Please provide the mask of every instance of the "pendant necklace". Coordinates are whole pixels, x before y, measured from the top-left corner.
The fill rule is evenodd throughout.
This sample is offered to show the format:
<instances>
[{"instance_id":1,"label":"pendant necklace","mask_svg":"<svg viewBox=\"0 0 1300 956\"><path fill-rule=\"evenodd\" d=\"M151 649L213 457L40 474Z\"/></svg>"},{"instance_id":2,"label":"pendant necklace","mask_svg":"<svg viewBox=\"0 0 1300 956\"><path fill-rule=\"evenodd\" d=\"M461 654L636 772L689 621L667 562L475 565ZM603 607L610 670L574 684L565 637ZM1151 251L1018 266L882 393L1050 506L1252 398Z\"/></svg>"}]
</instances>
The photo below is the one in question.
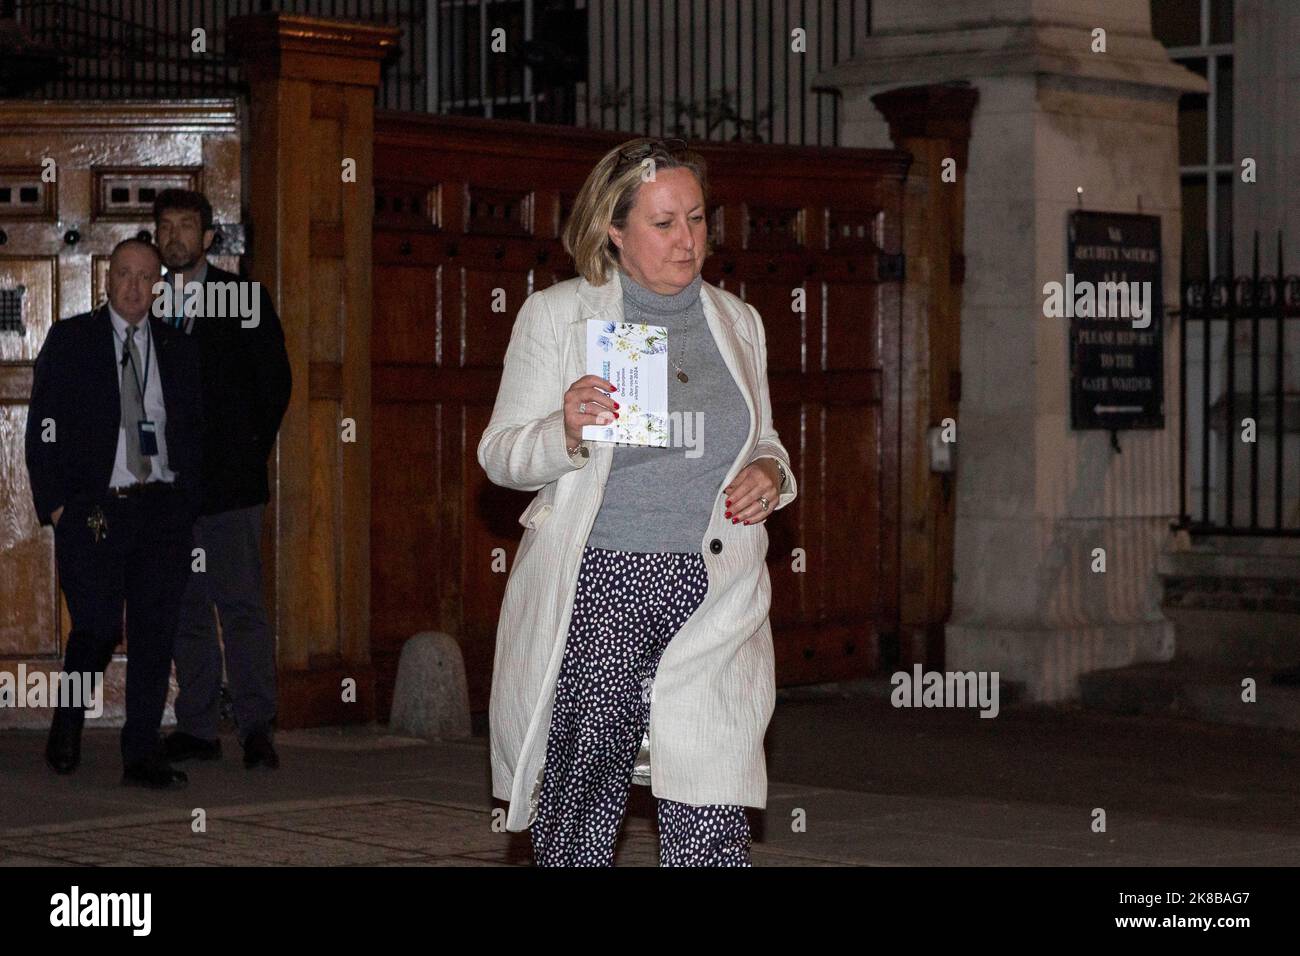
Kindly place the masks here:
<instances>
[{"instance_id":1,"label":"pendant necklace","mask_svg":"<svg viewBox=\"0 0 1300 956\"><path fill-rule=\"evenodd\" d=\"M682 337L682 343L679 352L678 358L674 363L677 369L676 376L681 383L687 383L689 380L688 376L682 368L680 362L684 355L686 344L686 333L684 328L681 333Z\"/></svg>"}]
</instances>

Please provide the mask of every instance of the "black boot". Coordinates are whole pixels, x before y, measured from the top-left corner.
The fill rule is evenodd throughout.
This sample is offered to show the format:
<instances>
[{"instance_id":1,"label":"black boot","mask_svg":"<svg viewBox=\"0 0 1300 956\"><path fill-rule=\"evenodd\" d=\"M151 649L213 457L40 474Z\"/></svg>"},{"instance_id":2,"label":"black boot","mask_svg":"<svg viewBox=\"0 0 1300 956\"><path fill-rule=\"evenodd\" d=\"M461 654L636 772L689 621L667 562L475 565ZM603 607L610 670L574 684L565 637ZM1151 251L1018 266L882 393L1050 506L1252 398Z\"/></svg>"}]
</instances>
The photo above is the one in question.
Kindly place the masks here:
<instances>
[{"instance_id":1,"label":"black boot","mask_svg":"<svg viewBox=\"0 0 1300 956\"><path fill-rule=\"evenodd\" d=\"M172 767L163 754L159 753L143 759L125 763L122 781L123 785L144 787L152 789L180 789L186 787L188 780L186 774Z\"/></svg>"},{"instance_id":2,"label":"black boot","mask_svg":"<svg viewBox=\"0 0 1300 956\"><path fill-rule=\"evenodd\" d=\"M58 774L71 774L79 766L81 751L81 739L85 716L85 707L90 704L90 688L82 688L87 697L77 706L56 707L45 754L46 764ZM104 676L115 648L122 638L122 629L119 624L104 640L97 640L96 631L72 630L69 635L64 670L69 673L81 673L87 671L98 676L100 693L104 692Z\"/></svg>"},{"instance_id":3,"label":"black boot","mask_svg":"<svg viewBox=\"0 0 1300 956\"><path fill-rule=\"evenodd\" d=\"M81 736L84 719L84 709L77 707L56 707L45 752L45 758L48 766L57 773L64 775L70 774L76 770L80 762Z\"/></svg>"},{"instance_id":4,"label":"black boot","mask_svg":"<svg viewBox=\"0 0 1300 956\"><path fill-rule=\"evenodd\" d=\"M244 751L244 766L248 769L258 768L275 769L279 768L279 759L267 731L259 729L250 734L243 743Z\"/></svg>"},{"instance_id":5,"label":"black boot","mask_svg":"<svg viewBox=\"0 0 1300 956\"><path fill-rule=\"evenodd\" d=\"M167 735L164 740L165 755L168 761L174 763L192 759L207 761L220 759L222 754L220 739L208 740L178 730Z\"/></svg>"}]
</instances>

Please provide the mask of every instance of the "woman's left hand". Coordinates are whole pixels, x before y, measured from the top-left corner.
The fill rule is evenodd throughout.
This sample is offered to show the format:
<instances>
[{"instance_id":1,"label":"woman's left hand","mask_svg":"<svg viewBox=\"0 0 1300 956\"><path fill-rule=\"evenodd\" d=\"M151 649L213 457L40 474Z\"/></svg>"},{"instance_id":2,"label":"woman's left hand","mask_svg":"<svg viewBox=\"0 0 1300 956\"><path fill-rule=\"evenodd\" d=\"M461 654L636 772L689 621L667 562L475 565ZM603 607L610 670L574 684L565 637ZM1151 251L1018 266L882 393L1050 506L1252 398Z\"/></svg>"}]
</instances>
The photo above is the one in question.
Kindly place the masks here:
<instances>
[{"instance_id":1,"label":"woman's left hand","mask_svg":"<svg viewBox=\"0 0 1300 956\"><path fill-rule=\"evenodd\" d=\"M731 484L725 487L724 510L733 523L758 524L766 520L774 511L779 498L778 485L779 475L775 458L764 457L753 461L740 470ZM760 496L767 497L768 509L764 510L759 500Z\"/></svg>"}]
</instances>

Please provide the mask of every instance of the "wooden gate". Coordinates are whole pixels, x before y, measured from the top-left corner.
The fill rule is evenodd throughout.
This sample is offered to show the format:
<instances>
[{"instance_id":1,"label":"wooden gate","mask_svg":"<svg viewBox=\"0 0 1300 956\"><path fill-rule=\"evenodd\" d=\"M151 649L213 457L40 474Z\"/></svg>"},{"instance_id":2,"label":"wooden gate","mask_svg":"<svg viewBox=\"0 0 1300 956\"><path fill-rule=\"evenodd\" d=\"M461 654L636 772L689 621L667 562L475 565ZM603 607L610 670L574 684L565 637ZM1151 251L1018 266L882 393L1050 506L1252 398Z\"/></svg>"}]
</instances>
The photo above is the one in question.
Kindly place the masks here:
<instances>
[{"instance_id":1,"label":"wooden gate","mask_svg":"<svg viewBox=\"0 0 1300 956\"><path fill-rule=\"evenodd\" d=\"M373 339L372 644L380 714L387 711L401 643L418 631L437 628L457 636L465 657L473 710L487 706L496 622L507 575L493 570L494 548L512 555L522 530L515 521L530 496L491 485L476 462L476 445L488 421L513 320L528 293L575 275L557 237L587 172L603 152L629 137L597 131L455 117L379 113L376 121ZM774 423L792 458L801 496L768 524L778 684L794 684L869 675L878 667L880 637L898 628L901 223L908 154L890 151L728 144L695 144L710 164L709 222L716 250L704 265L704 278L755 305L766 324ZM505 290L506 311L491 311L493 289ZM793 290L805 291L806 310L792 311Z\"/></svg>"},{"instance_id":2,"label":"wooden gate","mask_svg":"<svg viewBox=\"0 0 1300 956\"><path fill-rule=\"evenodd\" d=\"M240 141L236 103L226 100L144 103L11 100L0 102L0 384L0 618L0 667L16 675L20 667L47 672L59 670L69 626L56 575L52 531L37 524L24 458L24 433L35 358L54 322L91 309L105 300L108 256L116 242L154 229L151 206L157 191L169 187L200 189L207 193L226 244L221 252L240 253ZM121 654L106 676L105 717L119 721L123 715L124 670ZM0 726L48 723L49 711L0 707ZM214 254L213 259L224 268L237 269L237 256Z\"/></svg>"}]
</instances>

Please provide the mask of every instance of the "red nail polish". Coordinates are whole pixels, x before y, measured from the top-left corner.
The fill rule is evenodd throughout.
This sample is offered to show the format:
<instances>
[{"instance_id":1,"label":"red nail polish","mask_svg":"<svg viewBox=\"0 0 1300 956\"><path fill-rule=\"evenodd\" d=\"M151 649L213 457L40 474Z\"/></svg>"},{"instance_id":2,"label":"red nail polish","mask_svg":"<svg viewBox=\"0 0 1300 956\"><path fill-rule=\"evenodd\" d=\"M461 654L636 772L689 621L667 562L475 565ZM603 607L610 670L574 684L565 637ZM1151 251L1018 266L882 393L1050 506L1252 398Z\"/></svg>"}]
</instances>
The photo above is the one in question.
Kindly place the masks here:
<instances>
[{"instance_id":1,"label":"red nail polish","mask_svg":"<svg viewBox=\"0 0 1300 956\"><path fill-rule=\"evenodd\" d=\"M750 522L746 520L746 521L743 522L744 525L749 525Z\"/></svg>"},{"instance_id":2,"label":"red nail polish","mask_svg":"<svg viewBox=\"0 0 1300 956\"><path fill-rule=\"evenodd\" d=\"M732 523L734 524L735 522L736 524L739 519L737 518L732 518Z\"/></svg>"},{"instance_id":3,"label":"red nail polish","mask_svg":"<svg viewBox=\"0 0 1300 956\"><path fill-rule=\"evenodd\" d=\"M621 407L619 403L618 402L614 402L614 406L616 409L620 407Z\"/></svg>"},{"instance_id":4,"label":"red nail polish","mask_svg":"<svg viewBox=\"0 0 1300 956\"><path fill-rule=\"evenodd\" d=\"M725 517L729 518L732 516L730 511L727 511L724 516Z\"/></svg>"},{"instance_id":5,"label":"red nail polish","mask_svg":"<svg viewBox=\"0 0 1300 956\"><path fill-rule=\"evenodd\" d=\"M726 505L729 507L731 504L731 499L727 499L726 501Z\"/></svg>"},{"instance_id":6,"label":"red nail polish","mask_svg":"<svg viewBox=\"0 0 1300 956\"><path fill-rule=\"evenodd\" d=\"M615 387L612 383L610 389L611 392L616 391L616 385Z\"/></svg>"},{"instance_id":7,"label":"red nail polish","mask_svg":"<svg viewBox=\"0 0 1300 956\"><path fill-rule=\"evenodd\" d=\"M615 418L619 418L620 417L618 412L615 412L613 413Z\"/></svg>"}]
</instances>

